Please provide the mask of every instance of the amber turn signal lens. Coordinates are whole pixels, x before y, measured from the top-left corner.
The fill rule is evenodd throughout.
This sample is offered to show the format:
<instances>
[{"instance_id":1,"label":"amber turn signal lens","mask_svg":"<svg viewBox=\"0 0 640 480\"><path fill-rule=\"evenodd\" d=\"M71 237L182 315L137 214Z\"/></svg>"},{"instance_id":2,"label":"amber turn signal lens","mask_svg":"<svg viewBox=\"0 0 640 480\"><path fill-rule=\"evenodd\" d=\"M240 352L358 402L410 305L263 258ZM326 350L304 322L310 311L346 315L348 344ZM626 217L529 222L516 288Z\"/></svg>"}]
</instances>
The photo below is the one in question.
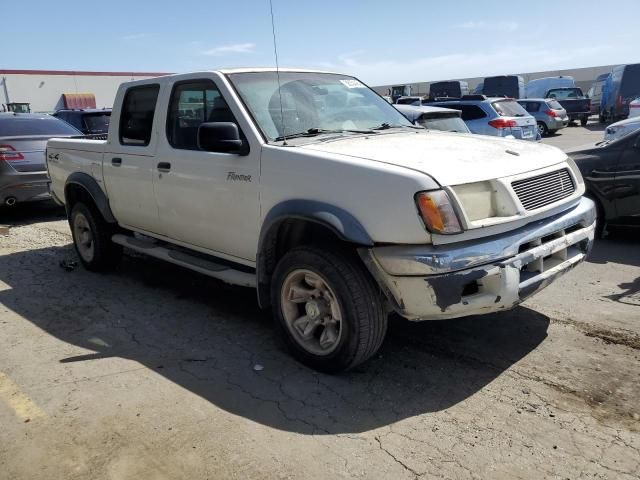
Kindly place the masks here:
<instances>
[{"instance_id":1,"label":"amber turn signal lens","mask_svg":"<svg viewBox=\"0 0 640 480\"><path fill-rule=\"evenodd\" d=\"M416 195L416 200L419 212L428 230L433 233L444 234L452 234L459 233L463 230L447 193L442 190L427 192L421 192Z\"/></svg>"}]
</instances>

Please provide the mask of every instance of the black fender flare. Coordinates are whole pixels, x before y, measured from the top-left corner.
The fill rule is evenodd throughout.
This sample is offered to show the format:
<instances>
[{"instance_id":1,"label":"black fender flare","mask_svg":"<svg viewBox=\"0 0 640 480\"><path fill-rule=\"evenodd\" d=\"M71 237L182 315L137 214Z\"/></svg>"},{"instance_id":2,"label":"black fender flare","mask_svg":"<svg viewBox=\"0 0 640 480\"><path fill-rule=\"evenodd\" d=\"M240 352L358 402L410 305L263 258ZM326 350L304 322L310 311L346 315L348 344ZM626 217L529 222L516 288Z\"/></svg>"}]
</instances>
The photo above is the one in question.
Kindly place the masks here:
<instances>
[{"instance_id":1,"label":"black fender flare","mask_svg":"<svg viewBox=\"0 0 640 480\"><path fill-rule=\"evenodd\" d=\"M269 295L270 277L270 269L267 263L269 256L268 252L272 247L271 243L276 240L275 236L280 225L287 220L302 220L322 225L334 233L340 240L360 246L371 247L374 243L367 231L357 219L351 213L337 206L318 201L301 199L290 199L282 202L272 207L265 217L260 232L258 245L256 270L258 289L258 300L261 307L267 307L270 303Z\"/></svg>"},{"instance_id":2,"label":"black fender flare","mask_svg":"<svg viewBox=\"0 0 640 480\"><path fill-rule=\"evenodd\" d=\"M65 183L65 199L68 199L68 189L70 185L78 185L87 192L107 223L118 223L112 212L106 195L98 183L95 178L83 172L73 172L67 179ZM67 213L70 214L70 208L68 200L65 200Z\"/></svg>"}]
</instances>

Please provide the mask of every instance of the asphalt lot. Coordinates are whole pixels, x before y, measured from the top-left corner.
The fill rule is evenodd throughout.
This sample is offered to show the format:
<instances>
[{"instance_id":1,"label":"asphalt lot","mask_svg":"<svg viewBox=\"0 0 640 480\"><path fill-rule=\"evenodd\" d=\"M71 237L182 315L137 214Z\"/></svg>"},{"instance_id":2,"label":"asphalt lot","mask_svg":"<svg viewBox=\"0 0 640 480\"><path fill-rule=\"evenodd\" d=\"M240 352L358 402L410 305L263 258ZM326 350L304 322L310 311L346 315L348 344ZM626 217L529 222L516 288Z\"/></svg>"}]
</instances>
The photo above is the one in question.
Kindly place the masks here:
<instances>
[{"instance_id":1,"label":"asphalt lot","mask_svg":"<svg viewBox=\"0 0 640 480\"><path fill-rule=\"evenodd\" d=\"M73 479L356 478L629 479L640 477L640 257L635 236L624 234L598 241L589 260L517 309L496 315L414 324L393 317L387 339L378 356L358 370L337 376L322 375L298 364L281 349L272 332L270 315L258 309L253 290L225 286L215 280L140 256L128 255L114 274L94 274L72 266L75 258L68 227L59 208L41 205L0 212L0 223L11 226L0 237L0 479ZM544 142L565 148L602 138L601 125L570 127Z\"/></svg>"}]
</instances>

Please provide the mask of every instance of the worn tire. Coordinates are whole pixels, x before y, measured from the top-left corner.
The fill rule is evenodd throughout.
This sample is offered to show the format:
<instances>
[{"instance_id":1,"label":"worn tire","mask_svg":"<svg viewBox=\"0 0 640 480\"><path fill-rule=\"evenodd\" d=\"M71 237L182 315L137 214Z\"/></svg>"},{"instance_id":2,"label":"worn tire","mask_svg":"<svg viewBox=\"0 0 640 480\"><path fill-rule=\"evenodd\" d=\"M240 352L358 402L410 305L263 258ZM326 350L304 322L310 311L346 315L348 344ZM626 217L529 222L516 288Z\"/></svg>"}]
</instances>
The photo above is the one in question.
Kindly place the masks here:
<instances>
[{"instance_id":1,"label":"worn tire","mask_svg":"<svg viewBox=\"0 0 640 480\"><path fill-rule=\"evenodd\" d=\"M376 284L364 267L354 255L339 251L329 251L314 247L307 246L296 248L290 251L278 262L271 286L271 295L277 327L284 342L293 356L301 362L317 370L332 373L350 369L364 362L375 354L382 344L387 330L387 314L383 307L382 297ZM287 277L298 270L308 270L320 276L325 283L334 291L342 313L341 332L334 351L326 355L317 355L310 352L293 336L283 314L282 293Z\"/></svg>"},{"instance_id":2,"label":"worn tire","mask_svg":"<svg viewBox=\"0 0 640 480\"><path fill-rule=\"evenodd\" d=\"M112 225L106 222L98 210L92 205L79 202L73 206L70 216L69 221L76 251L81 262L86 269L92 271L105 271L113 269L119 261L122 255L122 247L112 242L111 238L114 233L116 228ZM92 251L92 255L88 255L85 249L83 252L82 240L79 236L79 225L81 223L85 226L91 237Z\"/></svg>"}]
</instances>

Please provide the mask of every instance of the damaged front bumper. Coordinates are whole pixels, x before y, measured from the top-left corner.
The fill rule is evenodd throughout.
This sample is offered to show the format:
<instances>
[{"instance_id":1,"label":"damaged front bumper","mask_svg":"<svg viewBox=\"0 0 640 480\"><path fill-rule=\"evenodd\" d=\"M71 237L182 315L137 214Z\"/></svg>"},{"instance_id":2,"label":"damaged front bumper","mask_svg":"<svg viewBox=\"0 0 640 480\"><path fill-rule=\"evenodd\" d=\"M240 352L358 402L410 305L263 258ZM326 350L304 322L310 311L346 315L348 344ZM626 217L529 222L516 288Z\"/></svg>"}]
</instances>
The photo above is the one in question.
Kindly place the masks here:
<instances>
[{"instance_id":1,"label":"damaged front bumper","mask_svg":"<svg viewBox=\"0 0 640 480\"><path fill-rule=\"evenodd\" d=\"M527 225L512 231L478 240L439 246L428 245L410 246L384 246L361 250L360 254L397 312L410 320L441 319L488 313L512 308L549 284L585 259L593 244L596 218L595 206L591 200L583 197L576 205L562 213Z\"/></svg>"}]
</instances>

